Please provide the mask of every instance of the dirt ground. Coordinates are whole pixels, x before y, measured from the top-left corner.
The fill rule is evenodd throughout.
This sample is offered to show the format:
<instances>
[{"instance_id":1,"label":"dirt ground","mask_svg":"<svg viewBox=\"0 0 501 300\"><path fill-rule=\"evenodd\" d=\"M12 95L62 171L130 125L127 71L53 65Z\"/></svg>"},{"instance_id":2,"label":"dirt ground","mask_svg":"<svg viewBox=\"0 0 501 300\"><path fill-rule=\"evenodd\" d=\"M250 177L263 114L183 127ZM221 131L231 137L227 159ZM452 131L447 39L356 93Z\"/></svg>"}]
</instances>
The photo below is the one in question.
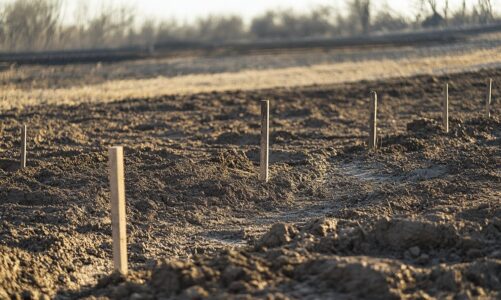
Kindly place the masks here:
<instances>
[{"instance_id":1,"label":"dirt ground","mask_svg":"<svg viewBox=\"0 0 501 300\"><path fill-rule=\"evenodd\" d=\"M501 68L439 77L427 76L341 84L264 90L219 92L125 100L111 103L85 103L74 106L49 105L7 109L0 114L0 298L29 299L158 299L241 299L256 298L279 299L352 299L356 298L403 299L499 299L501 295L501 91ZM108 145L125 145L129 260L132 270L128 277L112 275L110 207L107 173ZM258 181L259 99L271 100L271 180L267 185ZM366 151L369 91L379 92L379 151ZM439 124L443 84L447 81L450 85L451 132L444 133ZM21 124L29 127L28 168L18 170ZM486 79L494 78L492 118L485 118Z\"/></svg>"}]
</instances>

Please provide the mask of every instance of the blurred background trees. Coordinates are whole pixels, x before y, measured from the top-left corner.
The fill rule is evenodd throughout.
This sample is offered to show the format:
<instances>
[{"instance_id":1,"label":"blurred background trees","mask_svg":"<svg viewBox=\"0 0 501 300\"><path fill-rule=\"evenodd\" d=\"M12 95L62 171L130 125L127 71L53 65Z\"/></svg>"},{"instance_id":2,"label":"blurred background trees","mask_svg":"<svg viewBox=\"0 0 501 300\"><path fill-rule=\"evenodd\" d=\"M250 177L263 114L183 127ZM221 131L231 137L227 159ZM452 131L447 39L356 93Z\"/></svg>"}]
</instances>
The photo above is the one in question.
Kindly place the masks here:
<instances>
[{"instance_id":1,"label":"blurred background trees","mask_svg":"<svg viewBox=\"0 0 501 300\"><path fill-rule=\"evenodd\" d=\"M43 49L49 47L52 43L57 42L60 22L59 14L60 10L60 2L56 0L48 0L44 1L16 1L7 4L2 8L1 21L1 34L2 44L11 50L36 49Z\"/></svg>"},{"instance_id":2,"label":"blurred background trees","mask_svg":"<svg viewBox=\"0 0 501 300\"><path fill-rule=\"evenodd\" d=\"M274 11L269 11L264 14L254 18L250 26L250 33L252 37L263 39L274 39L281 38L286 39L319 36L326 36L332 34L333 25L331 21L331 12L329 8L325 7L319 7L306 14L297 14L290 10Z\"/></svg>"},{"instance_id":3,"label":"blurred background trees","mask_svg":"<svg viewBox=\"0 0 501 300\"><path fill-rule=\"evenodd\" d=\"M491 0L476 0L475 5L468 7L465 0L460 8L452 11L449 5L449 0L414 0L419 7L414 18L392 11L389 6L380 7L376 10L372 0L346 0L346 9L337 9L333 7L318 7L306 12L299 13L291 10L281 10L269 11L253 18L247 25L240 16L209 16L199 19L193 23L180 23L175 20L139 20L134 13L134 8L123 5L103 5L100 10L90 12L85 1L80 1L71 23L64 22L62 15L63 0L11 0L0 3L0 51L33 51L75 49L96 49L135 46L151 48L156 44L205 41L216 42L247 40L311 38L375 34L383 32L478 24L486 24L496 21Z\"/></svg>"}]
</instances>

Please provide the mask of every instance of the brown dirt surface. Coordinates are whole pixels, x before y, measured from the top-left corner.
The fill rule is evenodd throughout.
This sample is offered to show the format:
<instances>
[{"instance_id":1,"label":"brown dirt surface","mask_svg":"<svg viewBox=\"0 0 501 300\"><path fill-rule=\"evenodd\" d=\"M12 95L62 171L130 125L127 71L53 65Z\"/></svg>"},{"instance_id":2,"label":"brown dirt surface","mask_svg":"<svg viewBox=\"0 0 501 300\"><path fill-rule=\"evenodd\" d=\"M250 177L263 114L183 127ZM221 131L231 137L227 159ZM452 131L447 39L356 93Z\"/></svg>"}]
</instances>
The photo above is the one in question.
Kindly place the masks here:
<instances>
[{"instance_id":1,"label":"brown dirt surface","mask_svg":"<svg viewBox=\"0 0 501 300\"><path fill-rule=\"evenodd\" d=\"M39 105L2 111L0 134L0 299L109 299L244 299L255 298L280 299L399 299L465 298L498 299L501 295L501 89L501 68L439 77L426 76L344 84L261 90L219 92L72 105ZM111 230L107 168L107 146L119 144L125 145L128 247L131 270L129 276L112 275ZM257 181L260 99L271 100L271 181L267 184ZM373 153L366 150L369 91L379 92L379 149ZM444 133L439 125L443 82L450 82L450 133ZM29 125L28 168L18 169L21 124ZM488 77L494 78L492 118L484 118L485 85Z\"/></svg>"}]
</instances>

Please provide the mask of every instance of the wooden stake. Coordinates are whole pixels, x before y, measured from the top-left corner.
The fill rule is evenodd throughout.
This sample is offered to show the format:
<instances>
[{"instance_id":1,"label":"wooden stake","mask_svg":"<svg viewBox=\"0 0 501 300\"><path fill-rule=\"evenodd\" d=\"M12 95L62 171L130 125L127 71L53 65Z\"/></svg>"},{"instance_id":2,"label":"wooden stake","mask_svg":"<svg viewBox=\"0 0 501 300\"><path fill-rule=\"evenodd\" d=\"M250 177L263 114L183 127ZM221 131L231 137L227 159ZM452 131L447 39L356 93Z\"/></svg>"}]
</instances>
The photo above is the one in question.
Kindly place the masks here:
<instances>
[{"instance_id":1,"label":"wooden stake","mask_svg":"<svg viewBox=\"0 0 501 300\"><path fill-rule=\"evenodd\" d=\"M490 109L492 98L492 79L489 79L488 85L487 88L486 106L486 112L487 118L490 118Z\"/></svg>"},{"instance_id":2,"label":"wooden stake","mask_svg":"<svg viewBox=\"0 0 501 300\"><path fill-rule=\"evenodd\" d=\"M26 159L27 153L26 155L27 143L27 126L25 125L23 125L21 132L22 139L21 144L21 158L20 156L21 169L26 167Z\"/></svg>"},{"instance_id":3,"label":"wooden stake","mask_svg":"<svg viewBox=\"0 0 501 300\"><path fill-rule=\"evenodd\" d=\"M269 100L261 100L261 123L260 156L260 180L265 181L263 182L268 182L269 178Z\"/></svg>"},{"instance_id":4,"label":"wooden stake","mask_svg":"<svg viewBox=\"0 0 501 300\"><path fill-rule=\"evenodd\" d=\"M113 250L114 270L126 275L128 271L127 256L126 227L125 191L124 182L124 166L123 147L118 146L109 148L110 177L112 224Z\"/></svg>"},{"instance_id":5,"label":"wooden stake","mask_svg":"<svg viewBox=\"0 0 501 300\"><path fill-rule=\"evenodd\" d=\"M444 91L443 108L443 126L446 133L450 132L449 131L449 86L447 82L444 87Z\"/></svg>"},{"instance_id":6,"label":"wooden stake","mask_svg":"<svg viewBox=\"0 0 501 300\"><path fill-rule=\"evenodd\" d=\"M377 148L377 93L374 91L371 92L370 112L370 116L369 125L370 129L369 136L369 149L374 150L378 149Z\"/></svg>"}]
</instances>

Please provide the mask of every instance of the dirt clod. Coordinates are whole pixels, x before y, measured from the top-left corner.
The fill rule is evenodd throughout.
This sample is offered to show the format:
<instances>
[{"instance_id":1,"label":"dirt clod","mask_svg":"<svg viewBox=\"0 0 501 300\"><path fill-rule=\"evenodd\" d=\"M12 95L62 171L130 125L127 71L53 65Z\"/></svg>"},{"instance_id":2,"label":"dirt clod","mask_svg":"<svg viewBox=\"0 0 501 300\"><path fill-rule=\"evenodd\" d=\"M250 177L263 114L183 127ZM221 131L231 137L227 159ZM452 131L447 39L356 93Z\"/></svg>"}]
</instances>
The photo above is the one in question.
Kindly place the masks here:
<instances>
[{"instance_id":1,"label":"dirt clod","mask_svg":"<svg viewBox=\"0 0 501 300\"><path fill-rule=\"evenodd\" d=\"M266 233L261 239L257 241L257 248L272 248L280 246L285 244L291 241L298 233L298 231L295 226L282 223L278 223L273 225L269 232Z\"/></svg>"}]
</instances>

